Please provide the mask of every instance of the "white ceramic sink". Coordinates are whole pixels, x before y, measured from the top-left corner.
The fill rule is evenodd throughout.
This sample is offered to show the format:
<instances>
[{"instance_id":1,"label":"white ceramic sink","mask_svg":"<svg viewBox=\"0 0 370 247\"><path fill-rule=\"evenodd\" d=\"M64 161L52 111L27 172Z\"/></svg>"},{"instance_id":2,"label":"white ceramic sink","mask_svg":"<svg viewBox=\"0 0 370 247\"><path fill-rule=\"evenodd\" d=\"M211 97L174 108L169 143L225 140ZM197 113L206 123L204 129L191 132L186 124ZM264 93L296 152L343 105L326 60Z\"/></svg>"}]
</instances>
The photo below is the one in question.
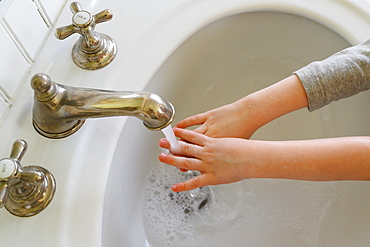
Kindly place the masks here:
<instances>
[{"instance_id":1,"label":"white ceramic sink","mask_svg":"<svg viewBox=\"0 0 370 247\"><path fill-rule=\"evenodd\" d=\"M136 119L128 119L118 141L112 162L106 190L103 219L103 246L255 246L302 246L366 246L370 241L370 213L370 184L365 182L305 182L282 180L246 180L235 184L214 186L208 203L200 210L192 206L193 199L188 192L177 194L171 193L170 185L185 178L177 170L157 161L157 157L161 151L156 143L164 135L160 132L150 132ZM289 76L292 72L314 60L320 60L350 45L345 39L329 29L308 19L291 14L258 11L239 14L218 20L195 33L176 49L157 71L145 89L157 93L174 104L177 113L175 122L185 117L231 102ZM256 139L281 140L314 138L370 134L368 107L370 103L370 92L337 102L311 114L305 109L288 115L261 128L252 138Z\"/></svg>"},{"instance_id":2,"label":"white ceramic sink","mask_svg":"<svg viewBox=\"0 0 370 247\"><path fill-rule=\"evenodd\" d=\"M53 200L45 210L36 216L23 219L12 216L4 209L0 211L0 246L61 247L220 246L367 246L369 242L369 184L359 182L321 183L263 180L250 180L230 185L212 187L212 196L201 210L192 210L190 194L172 194L167 187L176 181L185 179L174 168L158 163L157 156L160 152L157 143L162 133L148 131L138 119L124 117L89 119L78 132L67 138L59 140L49 140L36 133L32 126L32 110L33 92L29 84L30 78L37 73L46 73L56 82L70 86L96 88L121 91L153 91L174 104L177 112L175 123L184 117L228 103L288 76L296 69L313 60L322 59L343 48L364 41L370 32L370 4L366 1L312 0L308 1L286 0L205 0L200 1L178 0L155 0L115 1L80 0L82 7L94 14L107 8L113 10L113 21L97 25L96 31L110 35L117 42L118 52L112 64L98 71L86 71L76 67L71 58L71 49L78 38L77 34L63 41L57 40L54 35L55 28L70 24L72 16L68 5L74 0L68 0L58 20L40 52L0 128L0 158L8 157L12 142L20 138L28 141L29 147L22 161L23 166L37 164L52 172L57 182L57 189ZM264 127L255 134L254 139L293 139L356 135L369 135L369 91L334 104L312 114L304 110L286 116ZM290 13L308 17L318 23L300 17L282 13Z\"/></svg>"}]
</instances>

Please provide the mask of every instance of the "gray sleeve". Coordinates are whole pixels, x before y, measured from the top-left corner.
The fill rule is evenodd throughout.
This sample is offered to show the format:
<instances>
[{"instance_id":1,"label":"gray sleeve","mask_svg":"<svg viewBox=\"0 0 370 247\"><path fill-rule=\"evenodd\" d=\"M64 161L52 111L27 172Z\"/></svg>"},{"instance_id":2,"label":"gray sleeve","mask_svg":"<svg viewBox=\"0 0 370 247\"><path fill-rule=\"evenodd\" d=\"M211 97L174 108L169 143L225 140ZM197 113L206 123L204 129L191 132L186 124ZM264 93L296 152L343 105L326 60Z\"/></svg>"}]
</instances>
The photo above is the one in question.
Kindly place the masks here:
<instances>
[{"instance_id":1,"label":"gray sleeve","mask_svg":"<svg viewBox=\"0 0 370 247\"><path fill-rule=\"evenodd\" d=\"M306 91L309 105L309 111L313 111L322 107L334 101L354 95L362 91L370 89L370 40L369 40L361 44L343 50L335 54L324 60L314 62L294 72L300 79Z\"/></svg>"}]
</instances>

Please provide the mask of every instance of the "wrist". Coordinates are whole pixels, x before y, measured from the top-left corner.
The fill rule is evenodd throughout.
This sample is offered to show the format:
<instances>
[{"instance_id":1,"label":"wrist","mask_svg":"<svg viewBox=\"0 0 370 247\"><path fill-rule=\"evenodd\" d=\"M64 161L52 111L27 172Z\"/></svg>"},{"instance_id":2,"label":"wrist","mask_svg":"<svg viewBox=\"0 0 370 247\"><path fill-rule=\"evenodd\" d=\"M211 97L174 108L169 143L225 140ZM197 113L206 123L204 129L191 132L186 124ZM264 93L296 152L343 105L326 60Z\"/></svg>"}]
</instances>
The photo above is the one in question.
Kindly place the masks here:
<instances>
[{"instance_id":1,"label":"wrist","mask_svg":"<svg viewBox=\"0 0 370 247\"><path fill-rule=\"evenodd\" d=\"M240 109L237 111L242 117L238 119L241 119L246 124L242 125L244 128L242 131L244 134L243 138L249 139L259 128L265 124L262 120L260 112L261 112L260 108L253 95L249 95L233 103L236 109Z\"/></svg>"},{"instance_id":2,"label":"wrist","mask_svg":"<svg viewBox=\"0 0 370 247\"><path fill-rule=\"evenodd\" d=\"M274 119L276 119L271 117L271 111L275 111L270 107L276 108L269 101L265 99L263 94L259 91L247 96L236 102L242 105L243 110L243 114L248 114L244 119L246 119L246 125L248 125L248 128L253 130L252 134L260 128Z\"/></svg>"},{"instance_id":3,"label":"wrist","mask_svg":"<svg viewBox=\"0 0 370 247\"><path fill-rule=\"evenodd\" d=\"M293 75L276 83L268 87L247 96L241 100L245 108L249 110L251 122L257 129L277 118L294 111L308 106L308 103L306 93L297 75Z\"/></svg>"}]
</instances>

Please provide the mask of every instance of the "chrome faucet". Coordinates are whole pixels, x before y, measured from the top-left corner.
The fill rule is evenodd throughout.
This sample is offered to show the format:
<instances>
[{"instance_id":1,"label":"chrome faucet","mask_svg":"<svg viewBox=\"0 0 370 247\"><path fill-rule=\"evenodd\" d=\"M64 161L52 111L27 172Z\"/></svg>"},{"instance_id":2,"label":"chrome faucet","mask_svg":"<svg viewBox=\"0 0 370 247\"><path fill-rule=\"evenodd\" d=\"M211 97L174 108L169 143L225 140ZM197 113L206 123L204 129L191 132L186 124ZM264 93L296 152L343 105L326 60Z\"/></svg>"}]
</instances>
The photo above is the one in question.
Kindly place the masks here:
<instances>
[{"instance_id":1,"label":"chrome faucet","mask_svg":"<svg viewBox=\"0 0 370 247\"><path fill-rule=\"evenodd\" d=\"M31 81L31 85L34 91L33 122L34 128L43 136L54 139L63 138L75 133L82 125L87 118L94 118L116 116L134 116L142 120L145 126L151 130L160 130L166 127L172 122L175 111L171 103L162 99L159 95L148 92L122 92L94 89L71 87L63 85L53 82L49 76L40 72L32 77Z\"/></svg>"}]
</instances>

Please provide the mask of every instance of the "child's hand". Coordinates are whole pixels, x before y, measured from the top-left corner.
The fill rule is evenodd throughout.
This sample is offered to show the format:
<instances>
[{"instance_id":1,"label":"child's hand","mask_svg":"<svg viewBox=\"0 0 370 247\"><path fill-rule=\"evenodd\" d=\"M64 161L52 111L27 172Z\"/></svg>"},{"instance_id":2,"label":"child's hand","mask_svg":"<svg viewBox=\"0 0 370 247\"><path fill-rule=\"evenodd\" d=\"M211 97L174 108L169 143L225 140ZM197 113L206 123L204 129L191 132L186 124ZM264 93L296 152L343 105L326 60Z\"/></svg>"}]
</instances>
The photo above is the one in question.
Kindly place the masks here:
<instances>
[{"instance_id":1,"label":"child's hand","mask_svg":"<svg viewBox=\"0 0 370 247\"><path fill-rule=\"evenodd\" d=\"M247 152L248 141L243 139L229 138L212 138L186 129L174 128L175 135L181 139L179 152L172 155L162 153L159 157L160 161L179 168L183 171L190 170L195 170L200 171L201 175L184 182L176 184L172 186L173 191L177 192L190 190L208 185L224 184L239 181L244 179L248 169L248 152ZM161 139L158 144L163 148L171 149L167 139Z\"/></svg>"},{"instance_id":2,"label":"child's hand","mask_svg":"<svg viewBox=\"0 0 370 247\"><path fill-rule=\"evenodd\" d=\"M244 138L249 139L252 135L258 128L254 123L256 119L251 116L251 112L254 108L252 103L245 102L245 100L240 100L230 104L226 105L206 112L189 117L179 122L175 127L182 128L187 128L192 126L199 125L194 131L205 135L211 137L229 137Z\"/></svg>"}]
</instances>

